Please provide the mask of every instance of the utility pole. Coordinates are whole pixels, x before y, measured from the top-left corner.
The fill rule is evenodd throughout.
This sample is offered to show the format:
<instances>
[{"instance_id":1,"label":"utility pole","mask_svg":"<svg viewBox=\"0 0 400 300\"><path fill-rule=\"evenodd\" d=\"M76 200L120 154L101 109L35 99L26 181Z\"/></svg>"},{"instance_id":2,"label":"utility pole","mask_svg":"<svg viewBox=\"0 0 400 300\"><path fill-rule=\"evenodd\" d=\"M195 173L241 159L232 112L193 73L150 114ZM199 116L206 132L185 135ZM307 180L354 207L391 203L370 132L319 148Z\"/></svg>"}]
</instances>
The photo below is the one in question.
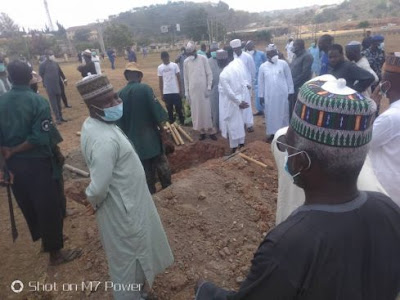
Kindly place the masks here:
<instances>
[{"instance_id":1,"label":"utility pole","mask_svg":"<svg viewBox=\"0 0 400 300\"><path fill-rule=\"evenodd\" d=\"M50 30L50 31L54 31L54 27L52 22L49 10L47 0L44 0L44 4L47 16L48 26Z\"/></svg>"},{"instance_id":2,"label":"utility pole","mask_svg":"<svg viewBox=\"0 0 400 300\"><path fill-rule=\"evenodd\" d=\"M101 24L98 18L97 21L97 29L99 42L102 53L106 53L104 41L103 37L102 24L102 22Z\"/></svg>"}]
</instances>

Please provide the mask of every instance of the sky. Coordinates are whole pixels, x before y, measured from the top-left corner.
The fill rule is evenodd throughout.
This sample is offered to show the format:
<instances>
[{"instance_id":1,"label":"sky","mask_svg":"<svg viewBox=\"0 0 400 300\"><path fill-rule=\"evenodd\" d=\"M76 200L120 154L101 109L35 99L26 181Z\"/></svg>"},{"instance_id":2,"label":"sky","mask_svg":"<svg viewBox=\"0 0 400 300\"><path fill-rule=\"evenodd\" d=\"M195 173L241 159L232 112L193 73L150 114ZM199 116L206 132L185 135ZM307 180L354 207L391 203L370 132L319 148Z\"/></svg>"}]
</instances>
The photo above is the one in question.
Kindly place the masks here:
<instances>
[{"instance_id":1,"label":"sky","mask_svg":"<svg viewBox=\"0 0 400 300\"><path fill-rule=\"evenodd\" d=\"M66 28L87 24L106 19L110 16L129 10L135 7L146 6L154 4L166 4L168 0L121 0L101 1L70 0L66 1L54 0L47 0L48 5L52 20L56 29L56 20ZM0 12L4 12L10 16L21 28L30 29L43 29L47 23L47 18L44 6L44 0L12 0L1 6ZM230 7L236 10L243 10L253 12L259 12L280 9L284 9L308 6L317 4L322 5L339 3L343 0L281 0L277 1L257 0L224 0ZM194 0L191 2L207 2L203 0ZM217 3L219 0L213 0L209 2Z\"/></svg>"}]
</instances>

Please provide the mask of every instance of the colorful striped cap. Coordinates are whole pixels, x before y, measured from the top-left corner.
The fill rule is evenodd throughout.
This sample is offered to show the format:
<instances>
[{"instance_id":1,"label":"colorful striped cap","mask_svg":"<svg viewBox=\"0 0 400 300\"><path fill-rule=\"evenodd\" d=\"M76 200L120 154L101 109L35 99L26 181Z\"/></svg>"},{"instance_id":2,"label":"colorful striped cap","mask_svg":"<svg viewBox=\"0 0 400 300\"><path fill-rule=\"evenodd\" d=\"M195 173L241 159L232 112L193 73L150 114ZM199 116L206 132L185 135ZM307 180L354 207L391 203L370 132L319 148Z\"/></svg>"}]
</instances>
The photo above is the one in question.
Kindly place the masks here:
<instances>
[{"instance_id":1,"label":"colorful striped cap","mask_svg":"<svg viewBox=\"0 0 400 300\"><path fill-rule=\"evenodd\" d=\"M81 96L82 96L83 100L87 101L103 95L111 91L113 91L113 87L105 75L89 75L76 83L76 87Z\"/></svg>"},{"instance_id":2,"label":"colorful striped cap","mask_svg":"<svg viewBox=\"0 0 400 300\"><path fill-rule=\"evenodd\" d=\"M376 105L374 101L345 86L346 83L344 79L337 79L330 75L317 77L301 86L291 121L291 127L301 136L312 141L329 146L338 147L354 148L363 146L369 143L372 137L372 125L375 117Z\"/></svg>"}]
</instances>

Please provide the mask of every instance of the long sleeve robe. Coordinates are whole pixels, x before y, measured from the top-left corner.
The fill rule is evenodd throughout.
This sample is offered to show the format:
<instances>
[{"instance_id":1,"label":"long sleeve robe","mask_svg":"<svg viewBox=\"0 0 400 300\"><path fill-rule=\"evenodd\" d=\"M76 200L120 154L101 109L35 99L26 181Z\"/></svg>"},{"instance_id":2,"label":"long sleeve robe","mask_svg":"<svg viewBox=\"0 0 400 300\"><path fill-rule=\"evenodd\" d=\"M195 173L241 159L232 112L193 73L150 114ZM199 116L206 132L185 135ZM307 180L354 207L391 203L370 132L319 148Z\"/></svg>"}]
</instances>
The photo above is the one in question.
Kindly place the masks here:
<instances>
[{"instance_id":1,"label":"long sleeve robe","mask_svg":"<svg viewBox=\"0 0 400 300\"><path fill-rule=\"evenodd\" d=\"M211 103L211 108L212 120L214 128L218 128L219 126L219 91L218 87L219 83L219 77L221 72L221 68L218 66L217 59L216 59L212 57L208 59L213 76L213 80L210 99Z\"/></svg>"},{"instance_id":2,"label":"long sleeve robe","mask_svg":"<svg viewBox=\"0 0 400 300\"><path fill-rule=\"evenodd\" d=\"M156 208L147 186L144 171L138 156L128 139L116 125L103 122L93 118L88 118L82 126L81 147L83 155L90 171L91 181L86 190L86 194L89 201L96 209L96 217L103 246L107 257L111 279L115 283L125 284L134 283L138 264L141 267L150 286L151 286L156 275L173 263L173 256ZM132 299L132 291L130 292L115 292L113 296L117 299Z\"/></svg>"},{"instance_id":3,"label":"long sleeve robe","mask_svg":"<svg viewBox=\"0 0 400 300\"><path fill-rule=\"evenodd\" d=\"M197 57L191 56L184 61L184 75L185 95L187 99L189 99L191 110L193 126L193 129L199 131L213 128L211 113L211 107L210 98L208 94L212 87L212 73L207 58L201 55L197 55Z\"/></svg>"},{"instance_id":4,"label":"long sleeve robe","mask_svg":"<svg viewBox=\"0 0 400 300\"><path fill-rule=\"evenodd\" d=\"M290 69L287 63L283 60L278 60L278 62L274 64L268 61L261 65L259 72L259 76L258 80L259 86L259 97L264 98L265 103L266 129L266 134L269 135L275 134L276 131L281 128L289 125L289 108L288 95L294 93L294 87Z\"/></svg>"},{"instance_id":5,"label":"long sleeve robe","mask_svg":"<svg viewBox=\"0 0 400 300\"><path fill-rule=\"evenodd\" d=\"M243 101L245 101L247 90L247 82L241 70L241 63L237 60L233 60L229 65L224 68L220 75L219 81L220 115L220 128L222 136L233 140L245 138L244 123L241 110L238 105Z\"/></svg>"},{"instance_id":6,"label":"long sleeve robe","mask_svg":"<svg viewBox=\"0 0 400 300\"><path fill-rule=\"evenodd\" d=\"M245 52L241 52L243 53L238 57L235 53L235 57L237 57L243 63L246 76L249 85L253 89L255 84L256 68L255 63L253 57L249 54ZM252 90L248 90L247 93L248 95L245 100L249 106L249 108L245 110L243 110L243 118L245 123L247 127L253 126L254 122L253 114L252 109L252 103L251 98Z\"/></svg>"}]
</instances>

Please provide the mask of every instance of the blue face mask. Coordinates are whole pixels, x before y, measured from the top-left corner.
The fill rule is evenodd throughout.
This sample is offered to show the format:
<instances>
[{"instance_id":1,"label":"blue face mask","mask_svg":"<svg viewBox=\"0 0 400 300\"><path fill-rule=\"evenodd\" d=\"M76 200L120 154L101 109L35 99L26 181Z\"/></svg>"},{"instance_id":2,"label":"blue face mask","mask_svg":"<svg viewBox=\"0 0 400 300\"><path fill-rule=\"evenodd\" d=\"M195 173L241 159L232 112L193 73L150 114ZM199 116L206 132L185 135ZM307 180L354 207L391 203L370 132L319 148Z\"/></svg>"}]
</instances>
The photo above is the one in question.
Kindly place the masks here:
<instances>
[{"instance_id":1,"label":"blue face mask","mask_svg":"<svg viewBox=\"0 0 400 300\"><path fill-rule=\"evenodd\" d=\"M110 107L102 109L97 107L93 105L91 105L97 109L101 110L104 112L104 116L97 114L100 117L105 121L109 122L113 122L118 120L122 117L123 113L123 104L121 101L121 103L115 106Z\"/></svg>"},{"instance_id":2,"label":"blue face mask","mask_svg":"<svg viewBox=\"0 0 400 300\"><path fill-rule=\"evenodd\" d=\"M3 64L5 63L0 63L0 72L4 72L6 69L5 65Z\"/></svg>"},{"instance_id":3,"label":"blue face mask","mask_svg":"<svg viewBox=\"0 0 400 300\"><path fill-rule=\"evenodd\" d=\"M311 161L308 155L305 151L301 151L290 155L289 156L287 151L286 150L284 161L284 170L288 173L291 178L292 176L293 181L294 181L296 177L300 175L301 171L301 170L295 174L293 175L290 171L288 165L288 158L302 153L306 153L307 159L308 157L309 164L307 168L308 169L309 169L311 165Z\"/></svg>"},{"instance_id":4,"label":"blue face mask","mask_svg":"<svg viewBox=\"0 0 400 300\"><path fill-rule=\"evenodd\" d=\"M211 57L216 58L216 51L212 51L214 52L211 52Z\"/></svg>"}]
</instances>

